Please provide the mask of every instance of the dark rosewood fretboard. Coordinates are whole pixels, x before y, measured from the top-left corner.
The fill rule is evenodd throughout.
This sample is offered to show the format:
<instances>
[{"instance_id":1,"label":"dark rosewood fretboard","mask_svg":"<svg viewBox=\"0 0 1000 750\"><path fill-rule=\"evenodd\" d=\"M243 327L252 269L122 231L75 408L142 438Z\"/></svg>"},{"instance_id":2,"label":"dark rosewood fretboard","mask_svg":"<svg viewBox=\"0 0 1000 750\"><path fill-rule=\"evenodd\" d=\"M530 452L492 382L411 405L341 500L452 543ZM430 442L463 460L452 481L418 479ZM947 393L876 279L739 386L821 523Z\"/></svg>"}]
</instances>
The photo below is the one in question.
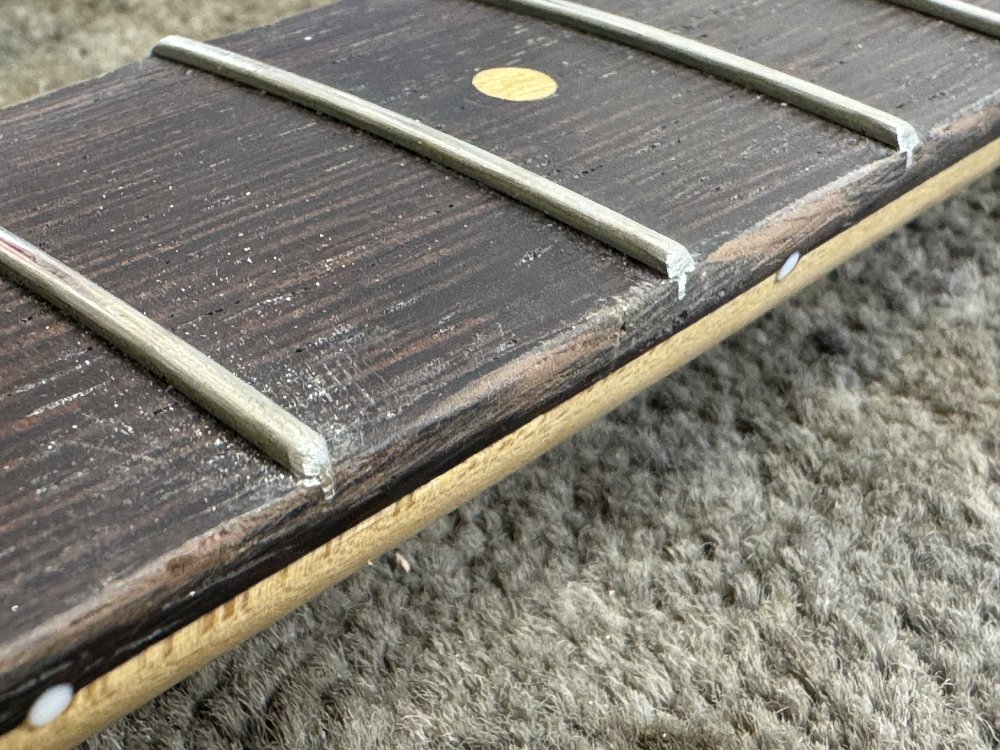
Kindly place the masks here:
<instances>
[{"instance_id":1,"label":"dark rosewood fretboard","mask_svg":"<svg viewBox=\"0 0 1000 750\"><path fill-rule=\"evenodd\" d=\"M678 241L696 261L681 300L677 284L544 214L399 147L297 105L167 59L149 58L94 80L0 112L0 223L161 323L321 433L331 447L335 494L299 483L236 435L95 336L6 278L1 283L0 408L0 730L17 724L41 688L65 681L78 687L625 363L776 271L792 253L807 251L1000 134L1000 40L879 0L748 3L643 0L591 1L591 5L718 47L870 105L914 127L921 143L911 152L684 65L538 17L469 0L342 0L327 8L221 40L218 45L344 90L476 145ZM540 101L512 102L483 96L470 83L478 71L499 66L533 67L556 79L557 93Z\"/></svg>"}]
</instances>

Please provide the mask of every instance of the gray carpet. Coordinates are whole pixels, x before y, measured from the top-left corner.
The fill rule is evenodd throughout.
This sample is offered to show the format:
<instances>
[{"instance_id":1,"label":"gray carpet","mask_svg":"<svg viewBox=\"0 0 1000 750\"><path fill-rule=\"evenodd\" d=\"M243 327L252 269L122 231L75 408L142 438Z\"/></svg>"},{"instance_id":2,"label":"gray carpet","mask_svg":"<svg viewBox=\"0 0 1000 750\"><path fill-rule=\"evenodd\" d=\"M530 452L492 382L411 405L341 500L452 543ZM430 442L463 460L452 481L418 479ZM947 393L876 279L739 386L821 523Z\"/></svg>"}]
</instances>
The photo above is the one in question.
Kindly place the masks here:
<instances>
[{"instance_id":1,"label":"gray carpet","mask_svg":"<svg viewBox=\"0 0 1000 750\"><path fill-rule=\"evenodd\" d=\"M426 530L399 550L412 569L387 556L92 740L88 748L658 748L829 747L974 748L1000 745L1000 389L1000 175L994 175L920 220L562 447ZM32 69L41 71L38 45L66 58L117 60L138 55L153 37L174 29L210 35L253 19L230 15L221 2L164 6L145 0L81 3L76 25L60 1L35 3L0 3L0 19L35 41L19 45L0 33L3 95L8 101L36 93ZM11 54L32 66L9 73ZM69 80L40 73L47 86ZM113 40L139 47L111 51Z\"/></svg>"}]
</instances>

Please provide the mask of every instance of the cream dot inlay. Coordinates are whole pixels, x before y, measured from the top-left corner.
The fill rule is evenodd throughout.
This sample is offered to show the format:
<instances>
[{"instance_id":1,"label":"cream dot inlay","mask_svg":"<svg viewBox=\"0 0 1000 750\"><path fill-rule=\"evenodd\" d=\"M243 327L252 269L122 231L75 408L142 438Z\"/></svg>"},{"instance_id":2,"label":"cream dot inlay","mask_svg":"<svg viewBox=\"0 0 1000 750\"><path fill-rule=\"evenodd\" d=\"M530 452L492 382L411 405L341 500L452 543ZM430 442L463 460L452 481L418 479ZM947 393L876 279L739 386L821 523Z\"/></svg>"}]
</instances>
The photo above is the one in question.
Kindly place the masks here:
<instances>
[{"instance_id":1,"label":"cream dot inlay","mask_svg":"<svg viewBox=\"0 0 1000 750\"><path fill-rule=\"evenodd\" d=\"M558 87L557 82L550 76L540 71L528 68L514 67L502 67L483 70L476 74L472 80L473 86L482 93L488 96L509 101L533 101L543 99L553 95Z\"/></svg>"}]
</instances>

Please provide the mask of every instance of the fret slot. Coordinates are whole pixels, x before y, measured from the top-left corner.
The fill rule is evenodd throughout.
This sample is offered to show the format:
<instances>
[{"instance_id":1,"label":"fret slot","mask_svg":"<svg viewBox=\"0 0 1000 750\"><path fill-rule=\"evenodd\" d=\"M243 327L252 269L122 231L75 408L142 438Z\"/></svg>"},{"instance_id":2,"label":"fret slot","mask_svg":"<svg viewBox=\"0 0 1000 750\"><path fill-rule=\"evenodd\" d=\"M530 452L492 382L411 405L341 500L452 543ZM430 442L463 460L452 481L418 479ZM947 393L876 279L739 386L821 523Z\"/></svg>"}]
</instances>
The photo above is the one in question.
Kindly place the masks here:
<instances>
[{"instance_id":1,"label":"fret slot","mask_svg":"<svg viewBox=\"0 0 1000 750\"><path fill-rule=\"evenodd\" d=\"M885 0L893 4L910 9L995 38L1000 38L1000 13L994 12L960 0Z\"/></svg>"},{"instance_id":2,"label":"fret slot","mask_svg":"<svg viewBox=\"0 0 1000 750\"><path fill-rule=\"evenodd\" d=\"M638 21L566 0L479 0L485 3L567 26L663 57L763 94L871 138L906 154L907 160L921 141L916 129L908 122L869 105L794 76L720 49Z\"/></svg>"},{"instance_id":3,"label":"fret slot","mask_svg":"<svg viewBox=\"0 0 1000 750\"><path fill-rule=\"evenodd\" d=\"M153 48L153 54L225 77L326 115L394 143L494 189L610 246L676 281L680 298L685 294L686 276L694 267L693 257L680 243L607 207L492 153L420 122L346 92L251 58L215 46L171 35L160 42Z\"/></svg>"},{"instance_id":4,"label":"fret slot","mask_svg":"<svg viewBox=\"0 0 1000 750\"><path fill-rule=\"evenodd\" d=\"M127 355L157 373L186 396L230 427L298 478L329 480L331 461L325 439L259 391L213 360L110 292L23 239L0 227L0 266L26 287L62 309L107 340Z\"/></svg>"}]
</instances>

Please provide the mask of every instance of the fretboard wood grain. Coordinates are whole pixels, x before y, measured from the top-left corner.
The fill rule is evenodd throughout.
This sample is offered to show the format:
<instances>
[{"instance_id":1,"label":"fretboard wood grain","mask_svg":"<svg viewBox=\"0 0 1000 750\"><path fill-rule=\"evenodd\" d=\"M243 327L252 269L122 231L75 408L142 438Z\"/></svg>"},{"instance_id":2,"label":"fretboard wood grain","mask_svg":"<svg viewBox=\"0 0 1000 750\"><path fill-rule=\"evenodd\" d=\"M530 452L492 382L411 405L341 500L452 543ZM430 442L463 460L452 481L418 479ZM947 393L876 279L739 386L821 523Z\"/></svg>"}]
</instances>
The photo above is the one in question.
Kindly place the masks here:
<instances>
[{"instance_id":1,"label":"fretboard wood grain","mask_svg":"<svg viewBox=\"0 0 1000 750\"><path fill-rule=\"evenodd\" d=\"M246 444L93 336L7 280L0 280L3 346L0 352L0 456L4 498L0 523L0 729L17 724L41 686L66 681L81 685L637 357L775 271L793 251L808 251L947 166L1000 136L1000 42L877 0L752 4L634 1L602 5L754 58L885 109L916 124L925 140L912 159L850 131L662 59L546 22L464 0L346 0L218 43L361 95L509 158L686 244L699 258L682 302L676 284L526 207L364 133L256 91L165 60L147 59L100 78L0 112L0 221L179 334L327 436L333 453L337 492L332 502L296 483ZM509 65L535 67L557 79L557 95L535 102L507 102L482 96L469 83L478 69Z\"/></svg>"}]
</instances>

